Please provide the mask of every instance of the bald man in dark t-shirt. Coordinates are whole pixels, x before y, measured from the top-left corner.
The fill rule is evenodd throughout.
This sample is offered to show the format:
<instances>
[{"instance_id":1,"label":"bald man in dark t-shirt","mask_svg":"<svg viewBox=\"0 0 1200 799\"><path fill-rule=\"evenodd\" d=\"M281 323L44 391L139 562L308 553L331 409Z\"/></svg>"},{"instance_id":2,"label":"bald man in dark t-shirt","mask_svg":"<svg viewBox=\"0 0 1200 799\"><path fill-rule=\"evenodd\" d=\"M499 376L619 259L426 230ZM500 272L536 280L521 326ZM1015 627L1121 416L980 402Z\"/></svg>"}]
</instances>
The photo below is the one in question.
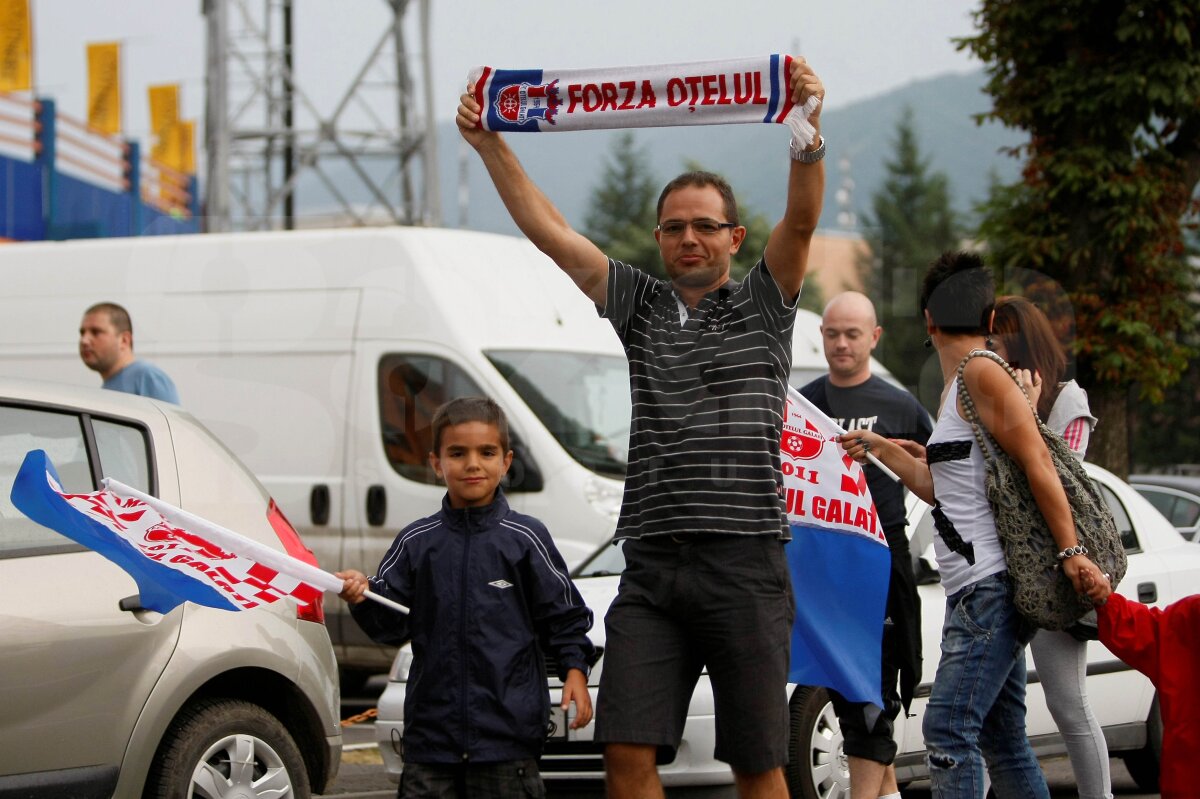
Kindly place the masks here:
<instances>
[{"instance_id":1,"label":"bald man in dark t-shirt","mask_svg":"<svg viewBox=\"0 0 1200 799\"><path fill-rule=\"evenodd\" d=\"M868 723L867 705L848 702L835 691L829 690L845 737L844 749L850 763L852 799L899 796L893 763L897 750L893 737L893 724L902 706L908 708L921 673L920 606L913 575L906 531L904 487L868 463L865 468L868 484L891 551L892 564L883 641L882 683L883 711L873 723ZM910 393L870 373L871 354L882 335L871 300L859 292L846 292L833 297L824 310L821 329L824 349L830 372L802 387L799 392L847 431L866 429L889 438L909 439L924 445L933 429L929 415Z\"/></svg>"}]
</instances>

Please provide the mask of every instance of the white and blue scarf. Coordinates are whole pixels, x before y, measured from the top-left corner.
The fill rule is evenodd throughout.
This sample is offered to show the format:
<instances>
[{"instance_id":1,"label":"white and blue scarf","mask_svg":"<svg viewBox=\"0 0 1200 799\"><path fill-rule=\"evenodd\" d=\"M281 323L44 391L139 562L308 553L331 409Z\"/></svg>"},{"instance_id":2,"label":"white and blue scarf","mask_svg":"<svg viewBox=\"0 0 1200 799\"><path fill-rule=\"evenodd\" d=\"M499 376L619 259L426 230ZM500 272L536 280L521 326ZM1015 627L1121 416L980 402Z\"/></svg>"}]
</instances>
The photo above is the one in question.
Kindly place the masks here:
<instances>
[{"instance_id":1,"label":"white and blue scarf","mask_svg":"<svg viewBox=\"0 0 1200 799\"><path fill-rule=\"evenodd\" d=\"M486 130L538 132L620 128L751 123L786 123L803 147L812 143L816 131L807 120L820 102L814 95L801 106L793 105L789 88L790 56L774 54L767 57L649 66L562 70L475 68L468 77L481 108L480 126Z\"/></svg>"}]
</instances>

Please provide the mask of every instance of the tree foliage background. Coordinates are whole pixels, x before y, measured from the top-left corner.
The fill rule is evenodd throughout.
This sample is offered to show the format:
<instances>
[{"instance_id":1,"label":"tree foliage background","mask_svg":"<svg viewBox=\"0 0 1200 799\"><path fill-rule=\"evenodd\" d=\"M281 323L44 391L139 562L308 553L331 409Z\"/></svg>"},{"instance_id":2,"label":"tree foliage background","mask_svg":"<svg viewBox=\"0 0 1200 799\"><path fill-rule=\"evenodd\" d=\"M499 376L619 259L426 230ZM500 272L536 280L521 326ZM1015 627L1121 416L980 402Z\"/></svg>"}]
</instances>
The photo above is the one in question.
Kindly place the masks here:
<instances>
[{"instance_id":1,"label":"tree foliage background","mask_svg":"<svg viewBox=\"0 0 1200 799\"><path fill-rule=\"evenodd\" d=\"M941 371L931 350L924 347L926 332L919 305L920 285L928 265L944 251L959 246L959 236L946 175L930 170L929 161L920 151L912 110L906 108L896 126L893 157L885 163L887 176L883 186L872 196L872 210L863 221L870 253L861 264L867 295L872 298L883 333L875 354L888 370L934 413L942 385Z\"/></svg>"},{"instance_id":2,"label":"tree foliage background","mask_svg":"<svg viewBox=\"0 0 1200 799\"><path fill-rule=\"evenodd\" d=\"M1093 414L1100 419L1089 450L1089 458L1121 474L1128 473L1131 402L1160 402L1195 354L1186 341L1195 323L1195 273L1187 264L1184 229L1195 222L1194 190L1200 177L1200 5L1193 0L1126 1L1122 0L983 0L975 18L978 35L959 41L986 64L994 110L985 115L1030 134L1014 154L1023 159L1023 180L996 189L986 204L981 232L1000 269L1026 269L1025 293L1044 307L1064 329L1074 324L1078 378L1091 397Z\"/></svg>"},{"instance_id":3,"label":"tree foliage background","mask_svg":"<svg viewBox=\"0 0 1200 799\"><path fill-rule=\"evenodd\" d=\"M585 221L584 234L610 257L633 265L662 279L667 279L654 233L657 222L657 202L660 191L667 181L655 174L645 147L639 146L632 131L625 131L615 139L604 165L600 183L592 195ZM747 228L746 236L731 265L731 278L740 281L762 255L773 224L766 216L750 208L738 197L740 223ZM800 306L819 312L823 303L821 295L814 285L806 285L801 294ZM699 162L688 161L682 171L705 170ZM737 192L736 177L722 176L729 180Z\"/></svg>"}]
</instances>

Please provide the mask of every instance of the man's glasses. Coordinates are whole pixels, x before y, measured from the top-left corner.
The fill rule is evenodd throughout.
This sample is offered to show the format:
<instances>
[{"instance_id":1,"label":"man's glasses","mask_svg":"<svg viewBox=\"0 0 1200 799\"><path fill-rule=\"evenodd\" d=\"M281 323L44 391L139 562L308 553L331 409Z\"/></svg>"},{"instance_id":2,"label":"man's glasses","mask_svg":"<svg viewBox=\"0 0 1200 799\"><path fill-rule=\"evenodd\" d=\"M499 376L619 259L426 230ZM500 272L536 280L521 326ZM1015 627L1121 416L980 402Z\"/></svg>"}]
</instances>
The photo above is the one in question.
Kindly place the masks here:
<instances>
[{"instance_id":1,"label":"man's glasses","mask_svg":"<svg viewBox=\"0 0 1200 799\"><path fill-rule=\"evenodd\" d=\"M714 219L702 218L688 221L684 220L666 220L659 224L656 229L662 234L670 237L681 236L689 225L696 234L704 236L714 235L723 229L732 229L738 225L733 222L720 222Z\"/></svg>"}]
</instances>

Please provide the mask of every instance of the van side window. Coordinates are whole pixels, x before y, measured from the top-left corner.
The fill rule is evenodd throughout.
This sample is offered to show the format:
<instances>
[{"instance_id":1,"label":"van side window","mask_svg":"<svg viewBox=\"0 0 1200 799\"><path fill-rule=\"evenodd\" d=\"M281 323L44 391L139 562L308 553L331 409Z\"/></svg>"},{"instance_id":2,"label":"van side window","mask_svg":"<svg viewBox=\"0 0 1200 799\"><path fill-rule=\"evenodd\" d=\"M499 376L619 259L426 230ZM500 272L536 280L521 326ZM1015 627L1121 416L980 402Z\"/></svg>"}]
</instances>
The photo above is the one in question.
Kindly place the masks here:
<instances>
[{"instance_id":1,"label":"van side window","mask_svg":"<svg viewBox=\"0 0 1200 799\"><path fill-rule=\"evenodd\" d=\"M63 488L72 492L86 493L96 490L86 444L82 419L76 414L0 405L0 558L22 557L83 549L72 541L30 520L12 504L10 496L16 474L29 450L43 449L57 470Z\"/></svg>"},{"instance_id":2,"label":"van side window","mask_svg":"<svg viewBox=\"0 0 1200 799\"><path fill-rule=\"evenodd\" d=\"M403 477L420 483L437 484L436 476L428 463L428 454L432 445L431 424L434 413L445 402L458 397L482 395L483 391L459 366L438 357L423 355L389 354L380 359L378 374L378 388L383 449L393 469Z\"/></svg>"}]
</instances>

